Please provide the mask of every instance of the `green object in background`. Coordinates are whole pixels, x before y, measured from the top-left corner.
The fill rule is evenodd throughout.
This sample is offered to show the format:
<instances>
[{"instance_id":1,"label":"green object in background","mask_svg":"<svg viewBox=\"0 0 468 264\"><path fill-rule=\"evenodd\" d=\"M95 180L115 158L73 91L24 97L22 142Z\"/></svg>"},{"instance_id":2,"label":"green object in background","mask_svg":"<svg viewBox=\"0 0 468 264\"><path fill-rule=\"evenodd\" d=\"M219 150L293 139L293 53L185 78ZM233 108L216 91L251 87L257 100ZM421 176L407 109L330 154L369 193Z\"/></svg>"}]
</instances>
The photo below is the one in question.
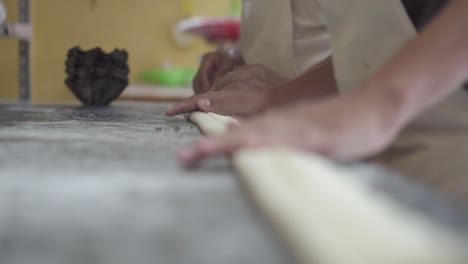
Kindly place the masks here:
<instances>
[{"instance_id":1,"label":"green object in background","mask_svg":"<svg viewBox=\"0 0 468 264\"><path fill-rule=\"evenodd\" d=\"M231 0L231 15L235 16L239 16L241 13L241 0Z\"/></svg>"},{"instance_id":2,"label":"green object in background","mask_svg":"<svg viewBox=\"0 0 468 264\"><path fill-rule=\"evenodd\" d=\"M161 86L180 87L185 87L191 84L192 81L196 74L196 70L192 68L183 68L171 67L169 68L163 68L156 70L151 70L145 71L141 73L138 79L143 82Z\"/></svg>"}]
</instances>

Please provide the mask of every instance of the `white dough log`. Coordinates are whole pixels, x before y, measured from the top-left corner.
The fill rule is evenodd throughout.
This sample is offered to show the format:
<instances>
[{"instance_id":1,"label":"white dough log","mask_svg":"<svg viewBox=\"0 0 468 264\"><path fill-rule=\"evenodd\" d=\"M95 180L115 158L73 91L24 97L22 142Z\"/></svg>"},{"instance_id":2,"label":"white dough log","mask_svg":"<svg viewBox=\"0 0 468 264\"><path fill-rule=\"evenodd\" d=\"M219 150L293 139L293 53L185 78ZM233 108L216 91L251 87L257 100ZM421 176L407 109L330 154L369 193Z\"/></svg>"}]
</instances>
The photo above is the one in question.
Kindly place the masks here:
<instances>
[{"instance_id":1,"label":"white dough log","mask_svg":"<svg viewBox=\"0 0 468 264\"><path fill-rule=\"evenodd\" d=\"M234 156L234 166L238 171L253 197L270 220L287 240L302 263L351 264L409 264L468 263L467 243L444 228L413 212L355 180L350 171L339 169L330 162L317 156L281 149L266 149L253 151L241 151Z\"/></svg>"},{"instance_id":2,"label":"white dough log","mask_svg":"<svg viewBox=\"0 0 468 264\"><path fill-rule=\"evenodd\" d=\"M372 189L352 177L354 172L339 168L329 161L318 156L285 149L272 148L261 150L241 150L233 156L233 164L252 197L263 212L267 219L288 243L301 263L339 264L457 264L468 263L467 241L423 217ZM226 124L233 121L232 118L198 112L190 115L190 119L198 125L207 134L224 133Z\"/></svg>"},{"instance_id":3,"label":"white dough log","mask_svg":"<svg viewBox=\"0 0 468 264\"><path fill-rule=\"evenodd\" d=\"M221 134L227 131L227 125L230 123L235 123L238 121L233 118L212 113L196 112L188 114L188 118L199 127L206 135Z\"/></svg>"}]
</instances>

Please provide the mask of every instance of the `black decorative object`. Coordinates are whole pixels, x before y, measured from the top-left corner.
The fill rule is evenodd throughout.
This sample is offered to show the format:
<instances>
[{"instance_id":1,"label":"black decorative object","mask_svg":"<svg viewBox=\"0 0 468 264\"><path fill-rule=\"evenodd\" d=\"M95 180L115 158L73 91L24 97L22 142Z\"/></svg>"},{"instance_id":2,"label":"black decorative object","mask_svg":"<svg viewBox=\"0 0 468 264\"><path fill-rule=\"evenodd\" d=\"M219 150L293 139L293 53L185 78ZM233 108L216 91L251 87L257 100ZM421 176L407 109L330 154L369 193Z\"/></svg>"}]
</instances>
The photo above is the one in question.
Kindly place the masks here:
<instances>
[{"instance_id":1,"label":"black decorative object","mask_svg":"<svg viewBox=\"0 0 468 264\"><path fill-rule=\"evenodd\" d=\"M88 105L103 106L108 105L113 101L119 97L128 84L128 76L130 71L128 64L128 53L124 50L116 50L108 54L97 48L87 51L82 51L79 47L75 47L69 50L66 63L66 71L67 75L66 84L73 93L83 104Z\"/></svg>"}]
</instances>

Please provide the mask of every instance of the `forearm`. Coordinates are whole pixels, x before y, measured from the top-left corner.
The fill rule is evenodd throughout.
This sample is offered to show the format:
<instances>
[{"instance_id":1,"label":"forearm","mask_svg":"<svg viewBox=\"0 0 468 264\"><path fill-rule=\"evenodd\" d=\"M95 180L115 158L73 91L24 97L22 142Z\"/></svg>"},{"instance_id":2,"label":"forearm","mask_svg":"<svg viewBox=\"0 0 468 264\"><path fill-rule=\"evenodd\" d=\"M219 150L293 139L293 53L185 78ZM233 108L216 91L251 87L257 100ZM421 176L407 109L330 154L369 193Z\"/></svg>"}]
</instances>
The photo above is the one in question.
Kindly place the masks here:
<instances>
[{"instance_id":1,"label":"forearm","mask_svg":"<svg viewBox=\"0 0 468 264\"><path fill-rule=\"evenodd\" d=\"M453 0L445 10L422 33L405 47L388 63L367 82L362 89L374 99L379 100L383 105L388 107L387 113L393 112L398 115L390 118L396 118L398 124L403 125L428 108L442 100L451 93L458 89L462 83L468 79L468 35L467 31L468 21L468 0Z\"/></svg>"},{"instance_id":2,"label":"forearm","mask_svg":"<svg viewBox=\"0 0 468 264\"><path fill-rule=\"evenodd\" d=\"M284 104L293 103L303 99L319 98L320 97L336 94L338 92L337 85L334 74L333 64L331 58L328 58L299 77L286 83L274 88L271 92L271 102L272 106L282 105Z\"/></svg>"}]
</instances>

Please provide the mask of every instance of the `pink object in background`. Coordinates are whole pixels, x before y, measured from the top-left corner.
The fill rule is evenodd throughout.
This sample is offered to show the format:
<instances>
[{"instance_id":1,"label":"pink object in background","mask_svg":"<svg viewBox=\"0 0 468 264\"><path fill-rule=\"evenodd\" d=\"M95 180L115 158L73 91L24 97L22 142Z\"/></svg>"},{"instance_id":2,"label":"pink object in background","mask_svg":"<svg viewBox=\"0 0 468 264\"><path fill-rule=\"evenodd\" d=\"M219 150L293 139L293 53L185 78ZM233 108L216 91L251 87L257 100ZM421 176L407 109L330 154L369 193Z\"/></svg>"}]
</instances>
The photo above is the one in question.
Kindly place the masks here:
<instances>
[{"instance_id":1,"label":"pink object in background","mask_svg":"<svg viewBox=\"0 0 468 264\"><path fill-rule=\"evenodd\" d=\"M234 17L193 17L184 20L178 23L175 30L179 33L186 33L195 35L200 36L204 38L209 42L219 43L228 42L235 42L239 39L240 35L240 18Z\"/></svg>"}]
</instances>

